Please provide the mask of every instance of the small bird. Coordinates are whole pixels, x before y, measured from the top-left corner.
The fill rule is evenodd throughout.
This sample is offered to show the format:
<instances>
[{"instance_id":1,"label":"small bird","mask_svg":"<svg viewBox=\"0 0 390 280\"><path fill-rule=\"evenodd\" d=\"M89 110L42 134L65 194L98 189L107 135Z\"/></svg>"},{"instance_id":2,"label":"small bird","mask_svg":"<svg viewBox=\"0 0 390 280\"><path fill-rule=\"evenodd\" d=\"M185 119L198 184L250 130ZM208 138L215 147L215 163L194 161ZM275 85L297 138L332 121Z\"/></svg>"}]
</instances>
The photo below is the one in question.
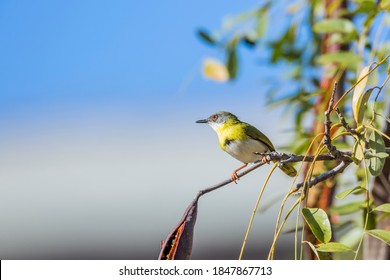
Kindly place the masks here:
<instances>
[{"instance_id":1,"label":"small bird","mask_svg":"<svg viewBox=\"0 0 390 280\"><path fill-rule=\"evenodd\" d=\"M239 179L237 173L240 170L246 167L248 163L252 163L261 160L265 162L265 158L255 153L262 153L276 151L271 141L261 132L253 126L247 123L240 121L236 116L231 113L222 111L216 113L205 119L196 121L196 123L206 123L211 126L218 136L220 147L226 152L244 164L244 165L232 172L231 180L235 182ZM283 172L292 177L296 176L297 172L295 168L289 163L279 167Z\"/></svg>"}]
</instances>

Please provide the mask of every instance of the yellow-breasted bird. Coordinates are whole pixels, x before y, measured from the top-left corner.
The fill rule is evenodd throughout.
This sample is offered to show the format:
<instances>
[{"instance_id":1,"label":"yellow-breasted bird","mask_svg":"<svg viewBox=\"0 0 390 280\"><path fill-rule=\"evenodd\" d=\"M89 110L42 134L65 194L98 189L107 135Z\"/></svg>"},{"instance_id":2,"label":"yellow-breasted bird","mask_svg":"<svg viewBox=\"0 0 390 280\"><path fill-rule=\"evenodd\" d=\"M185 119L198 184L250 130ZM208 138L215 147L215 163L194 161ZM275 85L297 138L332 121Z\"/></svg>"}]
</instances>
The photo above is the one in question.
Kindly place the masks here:
<instances>
[{"instance_id":1,"label":"yellow-breasted bird","mask_svg":"<svg viewBox=\"0 0 390 280\"><path fill-rule=\"evenodd\" d=\"M245 167L249 164L260 160L264 160L261 155L255 154L256 153L262 153L276 151L271 141L261 132L253 126L247 123L240 121L236 116L231 113L222 111L216 113L205 119L196 121L196 123L208 123L218 135L220 147L226 152L238 160L245 164L232 172L231 178L232 182L238 180L237 172ZM292 177L296 176L297 172L291 164L286 164L280 167L283 172Z\"/></svg>"}]
</instances>

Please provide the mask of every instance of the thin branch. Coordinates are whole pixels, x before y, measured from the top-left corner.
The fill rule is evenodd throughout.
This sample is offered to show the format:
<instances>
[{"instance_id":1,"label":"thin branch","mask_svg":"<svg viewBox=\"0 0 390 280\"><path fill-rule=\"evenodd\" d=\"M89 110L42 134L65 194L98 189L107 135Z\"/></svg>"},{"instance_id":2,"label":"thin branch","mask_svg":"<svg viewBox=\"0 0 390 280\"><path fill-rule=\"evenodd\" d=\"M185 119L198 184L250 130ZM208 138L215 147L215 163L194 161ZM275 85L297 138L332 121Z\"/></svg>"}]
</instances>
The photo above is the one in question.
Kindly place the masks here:
<instances>
[{"instance_id":1,"label":"thin branch","mask_svg":"<svg viewBox=\"0 0 390 280\"><path fill-rule=\"evenodd\" d=\"M229 179L228 179L202 190L199 191L196 197L197 198L207 193L215 190L220 188L233 182L233 180ZM238 178L240 178L251 172L256 169L265 164L266 163L261 162L260 163L253 165L255 166L250 167L242 172L241 172L237 174Z\"/></svg>"},{"instance_id":2,"label":"thin branch","mask_svg":"<svg viewBox=\"0 0 390 280\"><path fill-rule=\"evenodd\" d=\"M344 160L349 160L352 154L351 152L341 152L337 155L323 154L318 155L317 157L309 155L305 156L306 155L300 155L290 154L275 152L271 152L267 153L254 153L265 157L270 161L280 161L279 165L282 166L288 163L297 162L306 162L321 161Z\"/></svg>"},{"instance_id":3,"label":"thin branch","mask_svg":"<svg viewBox=\"0 0 390 280\"><path fill-rule=\"evenodd\" d=\"M338 161L345 162L348 166L352 161L351 157L353 153L349 152L343 152L339 151L340 153L335 156L327 154L321 154L316 157L314 156L309 156L290 154L276 152L262 153L254 153L259 155L264 156L270 161L279 161L279 166L283 166L285 164L295 162L304 162L323 161ZM211 186L199 191L196 197L197 198L207 193L215 190L220 188L233 182L231 179L227 179L219 183ZM239 179L249 173L265 164L266 163L260 162L237 174ZM386 153L390 153L390 147L386 147ZM317 177L318 178L327 173L333 171L331 170ZM311 186L313 186L312 181L308 183ZM301 183L296 186L303 185L303 183ZM338 173L342 172L345 168L341 171L338 171ZM320 181L326 180L328 177ZM368 150L364 151L368 153ZM315 178L313 181L317 179Z\"/></svg>"},{"instance_id":4,"label":"thin branch","mask_svg":"<svg viewBox=\"0 0 390 280\"><path fill-rule=\"evenodd\" d=\"M346 121L343 115L339 109L340 108L337 108L335 109L337 114L339 118L341 123L346 130L348 132L353 135L357 135L358 134L355 129L351 128L349 124Z\"/></svg>"},{"instance_id":5,"label":"thin branch","mask_svg":"<svg viewBox=\"0 0 390 280\"><path fill-rule=\"evenodd\" d=\"M331 139L330 132L331 127L330 114L333 110L333 107L335 95L337 88L337 82L335 82L329 103L328 108L325 112L325 119L324 124L325 128L324 135L323 143L327 148L330 154L336 157L339 156L340 152L336 149L336 147L332 145Z\"/></svg>"},{"instance_id":6,"label":"thin branch","mask_svg":"<svg viewBox=\"0 0 390 280\"><path fill-rule=\"evenodd\" d=\"M304 186L305 188L309 188L315 185L320 182L324 181L335 176L340 173L342 173L345 169L352 161L352 160L348 161L343 161L338 165L332 169L324 173L323 173L306 184L302 183L297 184L297 189L298 189Z\"/></svg>"}]
</instances>

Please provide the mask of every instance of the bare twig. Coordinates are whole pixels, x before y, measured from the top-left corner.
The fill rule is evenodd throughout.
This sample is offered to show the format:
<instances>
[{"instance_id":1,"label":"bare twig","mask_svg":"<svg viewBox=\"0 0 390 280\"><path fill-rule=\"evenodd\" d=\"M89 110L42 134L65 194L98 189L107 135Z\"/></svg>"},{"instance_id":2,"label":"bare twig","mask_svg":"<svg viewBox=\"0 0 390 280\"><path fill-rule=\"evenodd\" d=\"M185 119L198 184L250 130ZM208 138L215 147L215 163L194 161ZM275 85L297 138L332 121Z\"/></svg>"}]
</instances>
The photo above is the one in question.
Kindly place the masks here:
<instances>
[{"instance_id":1,"label":"bare twig","mask_svg":"<svg viewBox=\"0 0 390 280\"><path fill-rule=\"evenodd\" d=\"M331 127L330 114L333 110L333 107L335 95L337 88L337 82L335 82L333 90L330 99L329 103L328 108L325 112L325 119L324 123L325 127L323 143L327 148L330 154L336 157L339 156L340 152L336 149L336 147L332 145L331 140L330 131Z\"/></svg>"},{"instance_id":2,"label":"bare twig","mask_svg":"<svg viewBox=\"0 0 390 280\"><path fill-rule=\"evenodd\" d=\"M352 161L352 160L348 161L343 161L338 165L332 169L324 173L323 173L306 184L302 183L297 184L297 189L298 189L304 186L306 188L311 187L315 185L320 182L324 181L335 176L340 173L342 173L345 169Z\"/></svg>"},{"instance_id":3,"label":"bare twig","mask_svg":"<svg viewBox=\"0 0 390 280\"><path fill-rule=\"evenodd\" d=\"M213 191L222 187L233 182L230 178L219 183L202 190L199 191L196 197L197 198L209 192ZM265 164L266 163L260 162L251 167L250 167L242 172L241 172L237 174L238 178L240 178L251 172L256 169Z\"/></svg>"},{"instance_id":4,"label":"bare twig","mask_svg":"<svg viewBox=\"0 0 390 280\"><path fill-rule=\"evenodd\" d=\"M346 121L343 115L339 109L340 108L337 108L335 109L337 114L339 118L341 123L346 130L348 132L352 134L352 135L356 135L358 134L355 129L351 128L349 124Z\"/></svg>"},{"instance_id":5,"label":"bare twig","mask_svg":"<svg viewBox=\"0 0 390 280\"><path fill-rule=\"evenodd\" d=\"M335 156L328 154L321 154L315 157L310 155L306 156L302 155L289 154L276 152L272 152L268 153L254 153L265 157L270 161L280 161L279 165L283 166L284 165L288 163L297 162L306 162L321 161L344 160L349 160L352 153L350 152L341 152Z\"/></svg>"},{"instance_id":6,"label":"bare twig","mask_svg":"<svg viewBox=\"0 0 390 280\"><path fill-rule=\"evenodd\" d=\"M270 161L279 161L279 166L282 166L287 163L298 162L304 162L323 161L340 161L345 163L346 165L341 171L336 168L333 170L338 172L332 176L328 177L324 177L326 173L331 172L333 169L319 176L312 181L316 180L318 181L314 184L309 182L310 187L314 185L319 182L327 179L334 176L338 173L341 173L352 161L351 157L353 153L349 152L343 152L339 151L340 153L335 156L327 154L321 154L316 157L314 156L309 156L290 154L276 152L262 153L255 153L266 157ZM196 197L197 198L207 193L215 190L220 188L233 182L231 179L227 179L219 183L211 186L199 191ZM243 177L249 173L265 164L266 163L260 162L237 174L239 178ZM390 147L386 147L386 153L390 153ZM296 186L303 185L303 183L301 183ZM364 151L368 153L368 150ZM318 179L325 178L322 180Z\"/></svg>"}]
</instances>

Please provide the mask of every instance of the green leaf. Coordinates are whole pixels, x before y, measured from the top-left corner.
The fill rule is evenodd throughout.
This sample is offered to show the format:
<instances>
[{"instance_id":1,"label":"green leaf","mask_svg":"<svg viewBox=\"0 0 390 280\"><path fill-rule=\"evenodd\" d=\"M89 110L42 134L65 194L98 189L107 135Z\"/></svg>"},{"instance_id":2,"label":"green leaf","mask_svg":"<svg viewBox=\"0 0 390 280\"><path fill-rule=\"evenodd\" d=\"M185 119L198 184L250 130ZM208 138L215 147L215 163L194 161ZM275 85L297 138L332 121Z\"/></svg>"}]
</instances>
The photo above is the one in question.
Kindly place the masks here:
<instances>
[{"instance_id":1,"label":"green leaf","mask_svg":"<svg viewBox=\"0 0 390 280\"><path fill-rule=\"evenodd\" d=\"M347 51L339 51L341 52L327 53L322 55L318 57L317 62L319 64L327 64L336 63L343 66L347 67L349 69L354 70L357 68L357 64L361 61L361 57L355 53Z\"/></svg>"},{"instance_id":2,"label":"green leaf","mask_svg":"<svg viewBox=\"0 0 390 280\"><path fill-rule=\"evenodd\" d=\"M344 44L349 43L356 40L356 33L351 34L337 33L332 33L329 35L328 44L338 44L336 43Z\"/></svg>"},{"instance_id":3,"label":"green leaf","mask_svg":"<svg viewBox=\"0 0 390 280\"><path fill-rule=\"evenodd\" d=\"M372 18L377 12L376 12L378 8L378 4L375 2L379 2L380 1L372 0L353 0L354 3L355 1L358 5L357 8L354 12L354 14L363 13L368 14L368 18ZM380 2L382 2L381 0ZM373 13L374 11L374 15ZM367 26L366 24L365 26Z\"/></svg>"},{"instance_id":4,"label":"green leaf","mask_svg":"<svg viewBox=\"0 0 390 280\"><path fill-rule=\"evenodd\" d=\"M384 166L385 162L385 158L382 157L382 153L386 153L385 145L384 141L382 137L378 132L374 131L371 134L368 145L369 150L370 148L369 169L371 175L376 176L380 175ZM377 156L377 154L380 154L380 156Z\"/></svg>"},{"instance_id":5,"label":"green leaf","mask_svg":"<svg viewBox=\"0 0 390 280\"><path fill-rule=\"evenodd\" d=\"M376 156L377 157L383 159L387 158L388 156L389 158L389 154L385 152L380 152L375 154Z\"/></svg>"},{"instance_id":6,"label":"green leaf","mask_svg":"<svg viewBox=\"0 0 390 280\"><path fill-rule=\"evenodd\" d=\"M374 208L373 210L375 211L379 211L383 212L390 213L390 203L386 203L381 205L380 205Z\"/></svg>"},{"instance_id":7,"label":"green leaf","mask_svg":"<svg viewBox=\"0 0 390 280\"><path fill-rule=\"evenodd\" d=\"M359 75L357 81L361 80L360 81L355 87L353 94L352 103L353 114L356 122L360 124L363 118L365 109L366 107L366 103L368 100L370 96L373 89L370 89L366 91L365 90L368 81L368 77L367 75L371 67L367 66L362 69L362 70ZM364 78L362 77L367 76Z\"/></svg>"},{"instance_id":8,"label":"green leaf","mask_svg":"<svg viewBox=\"0 0 390 280\"><path fill-rule=\"evenodd\" d=\"M347 19L324 19L324 20L317 22L313 27L314 32L319 33L328 33L337 32L349 34L354 33L356 34L356 29L352 21L351 21Z\"/></svg>"},{"instance_id":9,"label":"green leaf","mask_svg":"<svg viewBox=\"0 0 390 280\"><path fill-rule=\"evenodd\" d=\"M338 252L344 252L353 251L351 248L341 243L333 242L328 242L330 243L323 244L319 244L316 248L317 251L324 252L333 252L331 253Z\"/></svg>"},{"instance_id":10,"label":"green leaf","mask_svg":"<svg viewBox=\"0 0 390 280\"><path fill-rule=\"evenodd\" d=\"M231 47L233 48L228 48L228 55L227 59L226 66L228 70L230 79L234 80L237 75L238 69L238 60L235 47Z\"/></svg>"},{"instance_id":11,"label":"green leaf","mask_svg":"<svg viewBox=\"0 0 390 280\"><path fill-rule=\"evenodd\" d=\"M331 207L331 213L334 214L344 215L349 214L356 212L360 210L366 206L366 202L364 201L359 201L357 202L353 202L338 206Z\"/></svg>"},{"instance_id":12,"label":"green leaf","mask_svg":"<svg viewBox=\"0 0 390 280\"><path fill-rule=\"evenodd\" d=\"M306 222L317 239L323 243L327 243L331 240L332 234L329 220L327 215L325 211L319 208L303 208L302 211L303 216Z\"/></svg>"},{"instance_id":13,"label":"green leaf","mask_svg":"<svg viewBox=\"0 0 390 280\"><path fill-rule=\"evenodd\" d=\"M390 245L390 231L386 230L378 229L372 229L374 230L369 230L368 233L369 234L374 237L383 241L389 245Z\"/></svg>"},{"instance_id":14,"label":"green leaf","mask_svg":"<svg viewBox=\"0 0 390 280\"><path fill-rule=\"evenodd\" d=\"M365 155L364 153L365 141L364 139L359 139L359 140L355 142L353 149L353 153L352 155L353 159L357 159L353 161L356 163L355 164L359 165L362 160L364 159Z\"/></svg>"},{"instance_id":15,"label":"green leaf","mask_svg":"<svg viewBox=\"0 0 390 280\"><path fill-rule=\"evenodd\" d=\"M359 193L366 191L366 189L361 187L362 186L358 186L356 187L355 187L351 189L346 190L336 195L336 198L340 199L344 199L347 196L352 193Z\"/></svg>"},{"instance_id":16,"label":"green leaf","mask_svg":"<svg viewBox=\"0 0 390 280\"><path fill-rule=\"evenodd\" d=\"M197 33L200 37L202 39L206 42L212 45L216 44L216 39L214 38L205 31L203 30L198 30Z\"/></svg>"},{"instance_id":17,"label":"green leaf","mask_svg":"<svg viewBox=\"0 0 390 280\"><path fill-rule=\"evenodd\" d=\"M388 157L389 155L386 153L382 152L376 153L371 151L367 151L365 154L365 158L368 159L370 159L374 157L384 159Z\"/></svg>"},{"instance_id":18,"label":"green leaf","mask_svg":"<svg viewBox=\"0 0 390 280\"><path fill-rule=\"evenodd\" d=\"M370 211L367 210L367 204L365 208L363 208L362 218L363 216L363 224L367 225L366 226L366 230L371 230L376 228L376 212Z\"/></svg>"},{"instance_id":19,"label":"green leaf","mask_svg":"<svg viewBox=\"0 0 390 280\"><path fill-rule=\"evenodd\" d=\"M333 260L332 254L329 252L321 252L319 251L317 252L320 258L318 259L323 260Z\"/></svg>"}]
</instances>

